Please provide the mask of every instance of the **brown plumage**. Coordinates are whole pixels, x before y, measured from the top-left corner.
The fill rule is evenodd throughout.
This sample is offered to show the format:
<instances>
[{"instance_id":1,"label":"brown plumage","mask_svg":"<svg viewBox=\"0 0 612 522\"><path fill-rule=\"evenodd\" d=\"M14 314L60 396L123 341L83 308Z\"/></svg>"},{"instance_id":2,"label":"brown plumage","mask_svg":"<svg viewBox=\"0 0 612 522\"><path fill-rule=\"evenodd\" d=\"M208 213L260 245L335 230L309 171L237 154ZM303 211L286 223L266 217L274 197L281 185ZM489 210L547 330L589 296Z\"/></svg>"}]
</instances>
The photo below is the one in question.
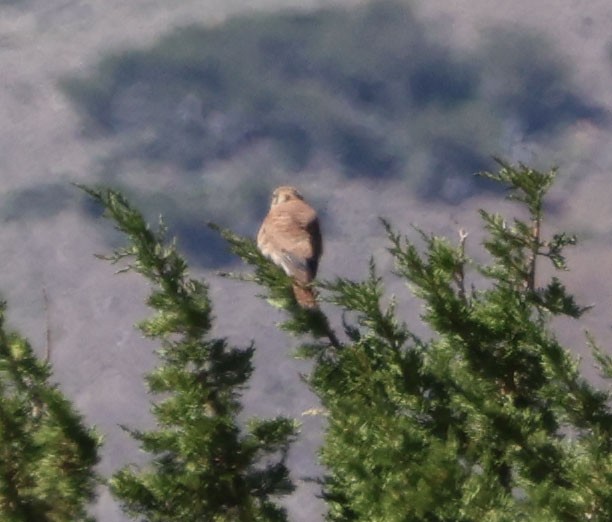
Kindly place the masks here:
<instances>
[{"instance_id":1,"label":"brown plumage","mask_svg":"<svg viewBox=\"0 0 612 522\"><path fill-rule=\"evenodd\" d=\"M270 209L259 230L257 237L257 245L260 251L293 278L293 289L296 300L303 308L316 308L316 296L312 288L311 283L316 276L319 260L322 253L322 239L316 211L305 202L301 194L294 187L282 186L274 190Z\"/></svg>"}]
</instances>

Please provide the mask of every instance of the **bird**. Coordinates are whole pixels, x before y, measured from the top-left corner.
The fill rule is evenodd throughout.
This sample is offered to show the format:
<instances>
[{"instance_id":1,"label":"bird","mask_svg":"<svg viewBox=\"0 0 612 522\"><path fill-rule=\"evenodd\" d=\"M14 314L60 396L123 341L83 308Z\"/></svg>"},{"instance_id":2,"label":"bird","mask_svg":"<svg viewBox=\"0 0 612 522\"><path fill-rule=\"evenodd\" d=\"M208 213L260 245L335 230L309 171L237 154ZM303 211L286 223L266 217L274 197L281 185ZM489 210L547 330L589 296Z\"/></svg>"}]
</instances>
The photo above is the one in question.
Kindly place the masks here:
<instances>
[{"instance_id":1,"label":"bird","mask_svg":"<svg viewBox=\"0 0 612 522\"><path fill-rule=\"evenodd\" d=\"M311 284L316 276L320 258L323 252L322 237L317 212L304 199L300 192L295 187L287 186L280 186L273 191L270 208L262 223L257 235L257 246L261 253L275 264L283 269L285 273L293 279L293 290L296 301L303 308L312 309L317 307L316 296Z\"/></svg>"}]
</instances>

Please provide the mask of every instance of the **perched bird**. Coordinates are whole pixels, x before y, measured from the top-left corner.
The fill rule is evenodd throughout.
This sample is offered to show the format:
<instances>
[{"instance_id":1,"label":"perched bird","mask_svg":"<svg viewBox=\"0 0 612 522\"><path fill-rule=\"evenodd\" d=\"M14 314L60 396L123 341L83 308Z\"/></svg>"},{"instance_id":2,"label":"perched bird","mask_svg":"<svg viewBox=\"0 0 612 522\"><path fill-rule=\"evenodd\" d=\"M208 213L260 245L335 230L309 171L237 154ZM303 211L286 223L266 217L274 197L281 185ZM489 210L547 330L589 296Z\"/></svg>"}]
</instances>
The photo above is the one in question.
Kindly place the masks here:
<instances>
[{"instance_id":1,"label":"perched bird","mask_svg":"<svg viewBox=\"0 0 612 522\"><path fill-rule=\"evenodd\" d=\"M310 284L316 276L320 257L322 253L322 239L316 211L304 201L303 197L294 187L282 186L274 190L272 196L271 207L260 228L257 237L257 246L261 252L284 270L286 274L293 278L293 289L296 300L301 307L308 308L316 307L316 296Z\"/></svg>"}]
</instances>

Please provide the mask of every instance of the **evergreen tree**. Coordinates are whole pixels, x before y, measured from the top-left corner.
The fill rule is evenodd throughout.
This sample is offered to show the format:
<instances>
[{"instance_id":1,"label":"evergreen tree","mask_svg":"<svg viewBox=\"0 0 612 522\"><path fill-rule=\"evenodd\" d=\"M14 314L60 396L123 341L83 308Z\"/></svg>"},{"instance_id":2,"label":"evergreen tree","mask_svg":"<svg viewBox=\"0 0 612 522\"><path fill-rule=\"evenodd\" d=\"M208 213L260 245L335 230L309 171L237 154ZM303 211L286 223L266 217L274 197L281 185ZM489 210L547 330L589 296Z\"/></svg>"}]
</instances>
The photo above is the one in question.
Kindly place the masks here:
<instances>
[{"instance_id":1,"label":"evergreen tree","mask_svg":"<svg viewBox=\"0 0 612 522\"><path fill-rule=\"evenodd\" d=\"M151 457L151 463L142 469L131 466L123 468L110 481L111 489L129 515L136 519L154 522L193 521L281 521L286 519L284 510L273 502L273 497L289 493L293 488L285 463L288 448L296 433L296 423L292 420L281 417L269 420L250 419L243 428L236 419L240 410L239 395L252 373L253 346L243 349L228 346L226 340L208 337L213 319L207 284L188 276L186 262L178 253L175 243L167 241L165 228L161 222L157 232L150 230L140 213L131 206L121 194L111 190L84 189L104 207L107 214L128 239L128 245L107 258L114 263L127 260L127 268L144 276L153 287L147 304L157 312L138 326L146 337L160 341L161 346L157 352L160 364L146 379L149 391L160 399L151 407L158 427L151 431L127 430Z\"/></svg>"},{"instance_id":2,"label":"evergreen tree","mask_svg":"<svg viewBox=\"0 0 612 522\"><path fill-rule=\"evenodd\" d=\"M575 243L575 238L563 233L543 238L544 198L557 173L500 163L500 172L483 174L509 188L509 197L527 210L529 219L508 221L499 215L480 210L487 236L483 244L491 259L486 265L474 262L466 253L466 234L457 243L418 231L423 250L385 224L397 273L423 302L422 319L432 331L432 339L419 340L398 316L393 302L385 306L384 289L372 261L367 279L359 283L341 278L321 284L327 299L355 321L343 324L346 341L339 343L322 311L301 310L292 299L288 278L258 253L253 242L222 229L232 251L256 268L254 274L246 277L267 288L269 301L287 311L289 318L281 327L297 334L312 333L315 340L303 344L303 352L314 358L315 365L309 380L325 408L328 425L320 457L327 470L323 483L329 521L414 522L612 521L612 415L609 392L596 389L581 376L579 361L557 340L550 322L555 315L579 318L587 309L577 305L557 276L544 282L539 266L548 261L558 270L566 270L564 248ZM589 340L604 377L612 378L612 360Z\"/></svg>"},{"instance_id":3,"label":"evergreen tree","mask_svg":"<svg viewBox=\"0 0 612 522\"><path fill-rule=\"evenodd\" d=\"M98 461L99 435L85 427L81 418L55 385L50 384L51 368L49 363L36 357L29 343L17 333L8 331L4 327L5 304L0 302L0 520L10 522L45 522L90 521L85 510L93 497L97 480L93 468Z\"/></svg>"}]
</instances>

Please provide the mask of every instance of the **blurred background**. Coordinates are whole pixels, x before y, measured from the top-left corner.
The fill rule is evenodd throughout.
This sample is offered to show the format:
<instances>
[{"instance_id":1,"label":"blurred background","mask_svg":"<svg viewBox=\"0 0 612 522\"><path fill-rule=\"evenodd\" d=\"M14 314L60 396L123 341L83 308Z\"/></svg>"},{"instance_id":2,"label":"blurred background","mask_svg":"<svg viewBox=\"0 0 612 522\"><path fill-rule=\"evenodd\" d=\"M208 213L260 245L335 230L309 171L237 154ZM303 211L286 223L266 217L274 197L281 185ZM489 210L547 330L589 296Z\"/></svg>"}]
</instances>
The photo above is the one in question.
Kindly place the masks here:
<instances>
[{"instance_id":1,"label":"blurred background","mask_svg":"<svg viewBox=\"0 0 612 522\"><path fill-rule=\"evenodd\" d=\"M383 272L392 269L379 215L413 237L411 223L436 234L455 236L461 227L471 233L467 248L478 258L479 209L514 211L501 192L473 174L494 167L493 156L543 169L558 166L561 174L549 201L547 233L563 230L578 234L580 245L569 257L571 271L562 278L583 304L596 304L582 323L559 322L560 335L577 354L585 354L583 328L588 328L605 345L609 334L612 284L605 275L612 260L612 146L612 4L607 0L554 0L499 2L484 0L375 1L341 0L131 0L0 0L0 291L9 303L9 325L21 330L43 354L49 330L56 381L91 423L106 436L100 472L107 476L127 462L143 463L143 457L118 423L141 429L150 425L149 401L141 378L155 363L151 347L132 326L148 314L143 302L148 289L136 275L114 275L114 268L92 256L120 245L121 238L71 182L108 185L123 190L153 223L162 214L196 274L209 280L217 318L215 332L242 346L255 339L257 372L244 396L245 415L291 415L303 422L302 435L293 448L290 462L298 489L285 502L295 522L320 520L323 508L308 477L317 477L316 450L323 426L321 418L302 415L318 403L297 377L309 365L290 356L297 343L274 327L283 318L255 297L257 288L217 278L215 271L242 268L205 224L211 220L253 237L268 208L270 191L278 184L295 184L320 212L326 241L320 277L364 277L372 254ZM387 286L418 331L419 305L401 283L390 277ZM92 511L101 522L126 520L103 489ZM585 372L595 375L587 358Z\"/></svg>"}]
</instances>

